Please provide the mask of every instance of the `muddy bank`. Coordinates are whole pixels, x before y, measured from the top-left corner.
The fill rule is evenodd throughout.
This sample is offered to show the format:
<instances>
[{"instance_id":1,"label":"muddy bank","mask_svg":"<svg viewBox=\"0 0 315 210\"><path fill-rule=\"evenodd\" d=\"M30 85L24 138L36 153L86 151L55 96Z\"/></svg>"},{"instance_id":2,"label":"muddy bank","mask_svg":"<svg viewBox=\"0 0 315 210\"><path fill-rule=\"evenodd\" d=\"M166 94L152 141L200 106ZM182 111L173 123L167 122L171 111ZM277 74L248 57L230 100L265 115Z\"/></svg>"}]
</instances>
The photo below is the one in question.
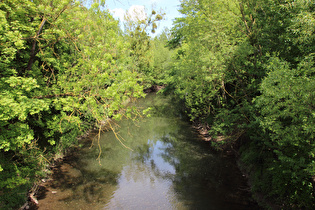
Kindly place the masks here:
<instances>
[{"instance_id":1,"label":"muddy bank","mask_svg":"<svg viewBox=\"0 0 315 210\"><path fill-rule=\"evenodd\" d=\"M82 148L80 147L92 146L96 143L93 140L98 131L95 127L82 136L78 137L78 144L74 145L70 148L63 154L55 155L55 156L46 170L46 176L37 181L29 191L27 196L27 200L25 204L18 209L21 210L32 210L39 209L39 200L45 197L50 194L58 194L54 189L49 187L52 183L57 177L55 176L56 172L60 171L64 171L65 173L69 173L73 175L72 171L67 172L68 169L63 165L69 160L75 158L74 153ZM108 130L104 123L101 123L104 125L99 125L103 128L103 132L104 131ZM50 208L49 206L41 209L59 209L57 208Z\"/></svg>"},{"instance_id":2,"label":"muddy bank","mask_svg":"<svg viewBox=\"0 0 315 210\"><path fill-rule=\"evenodd\" d=\"M219 151L224 155L232 158L235 159L235 163L247 181L247 186L249 186L243 189L247 191L252 195L256 202L254 203L258 203L262 209L275 209L273 210L281 209L281 207L276 205L270 201L265 198L264 194L258 192L254 192L252 191L253 185L251 181L251 175L247 172L246 167L247 167L240 159L239 149L242 145L241 146L242 135L238 135L236 139L232 139L226 140L228 141L224 143L221 141L225 141L225 137L224 136L220 136L216 139L210 136L209 134L209 130L211 129L210 125L201 122L196 120L197 121L192 122L192 126L198 134L203 140L214 144L211 145L215 145L213 148ZM224 144L218 144L218 142L222 142Z\"/></svg>"},{"instance_id":3,"label":"muddy bank","mask_svg":"<svg viewBox=\"0 0 315 210\"><path fill-rule=\"evenodd\" d=\"M218 138L213 138L209 133L210 128L211 130L211 126L206 123L203 123L197 120L196 120L191 123L193 128L203 140L209 142L215 150L216 150L220 151L226 155L230 156L234 156L237 160L239 156L238 150L241 144L237 141L240 137L242 133L233 136L237 136L236 139L228 138L227 139L224 135L220 136L216 137Z\"/></svg>"},{"instance_id":4,"label":"muddy bank","mask_svg":"<svg viewBox=\"0 0 315 210\"><path fill-rule=\"evenodd\" d=\"M144 93L148 93L146 94L150 93L155 92L155 93L165 88L167 86L163 85L155 85L151 86L151 87L144 90Z\"/></svg>"}]
</instances>

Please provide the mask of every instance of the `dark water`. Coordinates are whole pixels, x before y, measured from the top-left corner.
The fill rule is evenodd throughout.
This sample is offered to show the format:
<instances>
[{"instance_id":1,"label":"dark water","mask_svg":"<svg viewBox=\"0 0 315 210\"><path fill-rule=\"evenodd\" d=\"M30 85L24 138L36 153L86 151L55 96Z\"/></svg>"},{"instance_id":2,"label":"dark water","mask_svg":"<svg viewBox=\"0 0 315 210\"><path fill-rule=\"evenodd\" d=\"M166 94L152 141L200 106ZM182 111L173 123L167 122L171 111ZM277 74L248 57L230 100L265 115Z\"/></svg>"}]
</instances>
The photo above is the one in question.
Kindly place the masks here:
<instances>
[{"instance_id":1,"label":"dark water","mask_svg":"<svg viewBox=\"0 0 315 210\"><path fill-rule=\"evenodd\" d=\"M46 182L39 200L39 209L257 209L257 206L251 203L251 196L246 189L246 181L235 165L233 159L226 157L219 153L211 150L208 143L201 140L186 121L182 120L175 106L169 98L151 94L145 99L138 102L142 106L152 106L152 118L142 118L137 122L125 120L119 123L120 128L116 130L123 144L133 150L126 149L117 139L112 132L102 133L100 141L102 150L100 161L97 160L99 153L97 145L92 147L86 146L66 159L64 164L54 169L53 180Z\"/></svg>"}]
</instances>

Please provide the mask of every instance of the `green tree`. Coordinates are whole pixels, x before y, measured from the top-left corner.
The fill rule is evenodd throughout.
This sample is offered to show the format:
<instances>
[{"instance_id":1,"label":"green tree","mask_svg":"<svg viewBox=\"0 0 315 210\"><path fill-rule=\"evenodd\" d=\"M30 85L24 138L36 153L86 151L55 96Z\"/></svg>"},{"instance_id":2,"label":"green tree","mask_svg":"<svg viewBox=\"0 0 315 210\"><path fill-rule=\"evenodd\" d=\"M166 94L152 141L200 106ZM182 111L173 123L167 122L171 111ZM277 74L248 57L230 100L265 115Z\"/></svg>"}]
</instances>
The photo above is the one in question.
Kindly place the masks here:
<instances>
[{"instance_id":1,"label":"green tree","mask_svg":"<svg viewBox=\"0 0 315 210\"><path fill-rule=\"evenodd\" d=\"M166 45L170 38L170 33L169 31L166 27L162 32L162 33L155 37L154 38L151 42L152 42L151 52L153 59L153 61L151 75L154 80L155 85L156 84L161 85L167 84L168 74L169 69L170 69L173 64L173 62L174 50L170 50Z\"/></svg>"},{"instance_id":2,"label":"green tree","mask_svg":"<svg viewBox=\"0 0 315 210\"><path fill-rule=\"evenodd\" d=\"M252 13L255 20L258 33L253 40L260 50L262 56L258 61L263 72L268 73L259 86L260 95L254 99L256 117L251 124L250 135L252 140L249 147L245 149L242 155L246 163L250 166L253 176L255 190L262 192L270 199L287 208L314 208L314 180L314 137L314 117L313 108L314 65L314 6L310 1L276 1L258 2ZM261 129L258 134L257 129Z\"/></svg>"},{"instance_id":3,"label":"green tree","mask_svg":"<svg viewBox=\"0 0 315 210\"><path fill-rule=\"evenodd\" d=\"M177 18L173 30L173 38L169 43L171 48L176 47L177 52L176 61L174 67L170 72L170 83L174 86L175 92L181 99L185 101L190 116L192 120L196 119L207 120L208 117L221 111L228 97L234 94L230 87L239 89L235 93L239 94L239 90L242 90L241 85L236 83L242 82L240 79L241 69L238 68L255 49L249 43L247 36L239 29L243 29L240 9L236 1L219 1L201 0L199 1L182 1L180 12L183 14L183 18ZM236 98L233 97L234 104L238 103ZM219 129L223 132L224 129ZM230 68L234 66L234 69Z\"/></svg>"},{"instance_id":4,"label":"green tree","mask_svg":"<svg viewBox=\"0 0 315 210\"><path fill-rule=\"evenodd\" d=\"M273 152L274 158L265 161L270 161L268 168L268 173L270 173L270 180L263 180L273 184L267 188L269 189L268 196L272 197L275 196L282 200L287 200L292 205L297 205L296 207L306 206L310 207L314 205L313 182L311 177L315 175L315 154L314 127L315 123L314 102L315 80L314 75L315 69L313 56L307 58L298 65L297 69L290 68L288 62L280 61L280 59L272 57L267 65L270 72L261 85L261 89L262 95L256 98L256 104L261 114L259 118L261 126L270 138L263 139L264 143L269 150ZM265 186L261 187L265 190Z\"/></svg>"},{"instance_id":5,"label":"green tree","mask_svg":"<svg viewBox=\"0 0 315 210\"><path fill-rule=\"evenodd\" d=\"M227 142L242 139L241 157L251 175L255 191L262 192L270 199L277 197L275 203L290 208L313 207L314 197L312 176L314 176L314 139L312 127L314 127L313 104L313 93L314 50L314 4L310 1L299 0L295 1L270 0L266 1L238 0L221 1L201 0L182 0L180 10L182 17L176 19L172 34L172 38L167 45L176 51L174 64L169 73L168 82L176 95L184 101L187 108L187 112L191 119L202 121L211 125L210 133L214 138L219 135ZM285 92L291 88L292 92Z\"/></svg>"},{"instance_id":6,"label":"green tree","mask_svg":"<svg viewBox=\"0 0 315 210\"><path fill-rule=\"evenodd\" d=\"M153 84L154 78L152 72L153 66L152 68L153 63L152 52L152 41L150 36L150 32L154 34L157 27L158 22L163 19L164 13L160 12L156 12L153 8L150 13L146 12L140 15L138 11L134 11L135 14L125 14L125 22L124 24L128 42L130 42L131 56L134 60L137 71L141 74L144 79L143 83L145 87L149 87Z\"/></svg>"},{"instance_id":7,"label":"green tree","mask_svg":"<svg viewBox=\"0 0 315 210\"><path fill-rule=\"evenodd\" d=\"M5 193L0 203L8 207L16 205L20 200L13 196L33 182L35 178L39 176L39 171L47 164L46 160L48 156L43 152L62 153L71 145L77 141L77 137L88 129L99 125L108 118L120 119L123 115L128 117L134 109L126 107L127 101L144 96L139 75L135 69L128 44L121 35L118 23L103 7L96 3L91 4L89 10L79 1L66 0L50 1L6 0L0 2L0 35L0 63L1 67L0 92L0 152L1 176L0 191Z\"/></svg>"}]
</instances>

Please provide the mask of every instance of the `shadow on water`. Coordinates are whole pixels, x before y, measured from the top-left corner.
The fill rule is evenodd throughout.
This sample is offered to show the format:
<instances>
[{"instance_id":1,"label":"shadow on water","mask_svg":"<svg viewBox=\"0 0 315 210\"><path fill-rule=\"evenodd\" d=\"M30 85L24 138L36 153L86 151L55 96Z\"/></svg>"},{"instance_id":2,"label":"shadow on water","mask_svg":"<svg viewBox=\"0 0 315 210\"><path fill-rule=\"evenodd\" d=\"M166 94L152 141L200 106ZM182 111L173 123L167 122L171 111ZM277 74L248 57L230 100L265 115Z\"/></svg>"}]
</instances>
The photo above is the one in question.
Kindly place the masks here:
<instances>
[{"instance_id":1,"label":"shadow on water","mask_svg":"<svg viewBox=\"0 0 315 210\"><path fill-rule=\"evenodd\" d=\"M112 132L103 133L100 140L102 151L100 163L97 159L99 152L97 147L85 147L65 159L64 163L55 168L51 181L46 183L42 195L39 199L39 209L251 209L259 209L251 200L251 196L246 189L246 181L238 169L233 159L225 158L210 148L209 143L199 139L188 123L183 120L178 108L169 98L150 94L146 99L136 104L145 107L149 106L153 107L151 112L152 118L144 118L135 124L134 122L125 120L120 123L119 135L124 136L124 144L133 149L133 152L125 148L116 140Z\"/></svg>"},{"instance_id":2,"label":"shadow on water","mask_svg":"<svg viewBox=\"0 0 315 210\"><path fill-rule=\"evenodd\" d=\"M176 172L174 176L170 177L172 181L174 191L176 192L178 199L185 203L185 206L191 209L251 209L256 205L253 205L250 198L252 196L247 191L241 190L247 188L246 181L236 167L233 161L229 159L224 159L214 152L210 153L209 150L209 145L198 142L198 139L182 139L176 134L172 133L169 137L165 137L161 140L167 143L167 147L160 153L163 159L175 168Z\"/></svg>"},{"instance_id":3,"label":"shadow on water","mask_svg":"<svg viewBox=\"0 0 315 210\"><path fill-rule=\"evenodd\" d=\"M117 180L119 176L119 172L114 172L105 168L101 168L98 170L88 170L84 164L80 160L77 156L85 153L78 153L68 157L67 157L61 165L59 165L53 169L53 174L50 181L39 191L38 199L41 204L41 200L45 201L47 199L46 205L40 205L39 204L39 209L77 209L76 205L72 205L73 203L81 205L84 209L85 204L100 203L107 202L106 198L108 198L103 189L108 187L117 185ZM88 153L87 156L91 156Z\"/></svg>"}]
</instances>

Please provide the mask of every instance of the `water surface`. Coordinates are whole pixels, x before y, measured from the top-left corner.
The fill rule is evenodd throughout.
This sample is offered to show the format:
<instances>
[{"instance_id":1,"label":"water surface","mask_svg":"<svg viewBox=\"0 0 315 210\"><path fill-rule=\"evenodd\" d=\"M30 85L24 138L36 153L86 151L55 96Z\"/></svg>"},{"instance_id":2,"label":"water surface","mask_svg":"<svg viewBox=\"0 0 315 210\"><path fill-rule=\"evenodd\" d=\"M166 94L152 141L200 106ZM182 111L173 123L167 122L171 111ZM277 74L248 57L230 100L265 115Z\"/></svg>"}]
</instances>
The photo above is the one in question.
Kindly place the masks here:
<instances>
[{"instance_id":1,"label":"water surface","mask_svg":"<svg viewBox=\"0 0 315 210\"><path fill-rule=\"evenodd\" d=\"M133 151L126 148L118 141L113 132L106 132L101 135L100 142L102 153L98 161L99 150L96 144L92 147L87 145L67 158L63 164L54 170L53 179L45 184L44 192L39 199L39 209L181 209L258 209L251 201L251 196L247 190L246 181L236 166L234 160L212 150L207 142L202 141L187 122L182 119L177 107L170 98L153 94L149 94L147 98L138 102L138 106L146 107L152 106L152 117L148 118L143 117L139 121L125 120L119 123L120 128L116 130L124 145L132 149Z\"/></svg>"}]
</instances>

